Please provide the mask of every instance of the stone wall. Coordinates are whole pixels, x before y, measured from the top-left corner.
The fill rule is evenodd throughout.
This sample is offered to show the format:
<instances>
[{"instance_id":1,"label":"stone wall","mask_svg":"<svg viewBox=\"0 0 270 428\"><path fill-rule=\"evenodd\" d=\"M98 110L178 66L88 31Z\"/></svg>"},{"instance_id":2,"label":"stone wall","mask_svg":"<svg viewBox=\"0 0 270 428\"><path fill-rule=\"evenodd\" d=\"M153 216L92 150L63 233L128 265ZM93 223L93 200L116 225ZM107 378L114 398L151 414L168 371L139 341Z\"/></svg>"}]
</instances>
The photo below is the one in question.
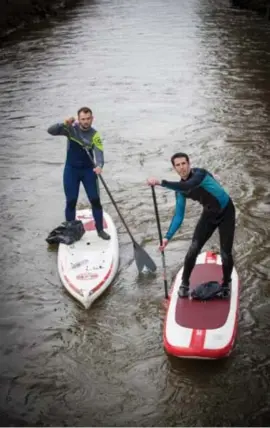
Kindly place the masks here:
<instances>
[{"instance_id":1,"label":"stone wall","mask_svg":"<svg viewBox=\"0 0 270 428\"><path fill-rule=\"evenodd\" d=\"M0 0L1 4L0 23L0 36L4 35L8 31L33 21L35 19L44 19L49 16L57 14L57 10L70 6L76 3L77 0Z\"/></svg>"}]
</instances>

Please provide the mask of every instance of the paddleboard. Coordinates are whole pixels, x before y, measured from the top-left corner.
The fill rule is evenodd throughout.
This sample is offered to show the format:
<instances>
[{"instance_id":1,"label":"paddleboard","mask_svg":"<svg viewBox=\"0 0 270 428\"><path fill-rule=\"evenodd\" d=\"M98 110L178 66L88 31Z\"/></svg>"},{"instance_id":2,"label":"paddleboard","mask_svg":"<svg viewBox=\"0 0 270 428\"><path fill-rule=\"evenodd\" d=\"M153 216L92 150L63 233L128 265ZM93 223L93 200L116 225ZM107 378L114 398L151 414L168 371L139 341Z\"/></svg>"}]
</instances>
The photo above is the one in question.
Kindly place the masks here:
<instances>
[{"instance_id":1,"label":"paddleboard","mask_svg":"<svg viewBox=\"0 0 270 428\"><path fill-rule=\"evenodd\" d=\"M88 310L91 305L107 288L113 280L117 272L119 264L119 247L117 231L113 221L108 213L103 212L104 222L104 230L111 236L111 240L102 240L97 234L91 209L85 209L76 211L76 219L81 220L84 226L85 232L80 240L71 245L60 244L58 251L58 270L61 281L68 292Z\"/></svg>"},{"instance_id":2,"label":"paddleboard","mask_svg":"<svg viewBox=\"0 0 270 428\"><path fill-rule=\"evenodd\" d=\"M204 302L187 298L178 298L178 291L181 281L183 268L182 266L176 277L171 290L164 326L163 335L164 348L168 354L178 357L187 358L194 358L215 359L224 357L229 355L233 348L234 343L237 331L239 306L239 293L240 285L238 275L234 267L232 275L231 293L229 299L217 299L209 300ZM190 280L190 290L194 289L197 285L210 281L217 281L221 284L222 278L221 256L208 250L200 254L197 258Z\"/></svg>"}]
</instances>

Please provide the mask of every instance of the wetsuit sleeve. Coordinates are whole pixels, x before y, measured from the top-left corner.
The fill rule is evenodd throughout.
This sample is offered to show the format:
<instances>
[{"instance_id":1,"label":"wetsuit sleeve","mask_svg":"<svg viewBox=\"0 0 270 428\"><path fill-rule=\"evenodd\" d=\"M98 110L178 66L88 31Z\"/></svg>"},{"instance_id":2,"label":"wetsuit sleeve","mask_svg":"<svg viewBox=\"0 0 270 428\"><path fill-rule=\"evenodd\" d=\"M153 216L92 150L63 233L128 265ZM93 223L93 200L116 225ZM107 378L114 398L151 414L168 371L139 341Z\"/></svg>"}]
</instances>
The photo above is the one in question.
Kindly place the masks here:
<instances>
[{"instance_id":1,"label":"wetsuit sleeve","mask_svg":"<svg viewBox=\"0 0 270 428\"><path fill-rule=\"evenodd\" d=\"M161 181L161 186L175 191L187 191L191 190L196 187L201 183L204 178L206 174L206 171L202 169L196 169L198 170L194 170L191 178L187 180L183 180L175 182L164 180Z\"/></svg>"},{"instance_id":2,"label":"wetsuit sleeve","mask_svg":"<svg viewBox=\"0 0 270 428\"><path fill-rule=\"evenodd\" d=\"M176 203L175 212L168 230L165 236L166 239L170 240L176 232L180 227L183 221L185 213L186 202L186 198L181 194L179 192L176 196Z\"/></svg>"},{"instance_id":3,"label":"wetsuit sleeve","mask_svg":"<svg viewBox=\"0 0 270 428\"><path fill-rule=\"evenodd\" d=\"M50 135L57 136L64 136L69 137L70 135L70 133L69 126L64 123L58 123L49 127L47 131Z\"/></svg>"},{"instance_id":4,"label":"wetsuit sleeve","mask_svg":"<svg viewBox=\"0 0 270 428\"><path fill-rule=\"evenodd\" d=\"M102 168L104 164L104 159L103 144L100 136L98 132L96 132L93 138L93 148L95 156L96 165Z\"/></svg>"}]
</instances>

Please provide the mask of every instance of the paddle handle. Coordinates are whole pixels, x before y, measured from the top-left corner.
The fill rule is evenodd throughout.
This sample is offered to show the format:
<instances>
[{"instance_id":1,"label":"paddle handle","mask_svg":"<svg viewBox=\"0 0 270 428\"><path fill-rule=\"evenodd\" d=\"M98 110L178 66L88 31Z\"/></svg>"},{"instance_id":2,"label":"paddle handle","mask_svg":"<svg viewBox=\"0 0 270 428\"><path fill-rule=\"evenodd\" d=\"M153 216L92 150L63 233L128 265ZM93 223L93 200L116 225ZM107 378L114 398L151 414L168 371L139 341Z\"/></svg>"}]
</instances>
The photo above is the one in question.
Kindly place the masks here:
<instances>
[{"instance_id":1,"label":"paddle handle","mask_svg":"<svg viewBox=\"0 0 270 428\"><path fill-rule=\"evenodd\" d=\"M160 223L160 219L158 211L158 207L157 203L155 190L154 186L151 186L153 200L156 218L157 225L159 237L160 244L161 246L163 241L162 236L161 227ZM168 290L167 271L166 266L165 255L164 250L161 251L163 270L164 287L165 293L165 298L168 299Z\"/></svg>"},{"instance_id":2,"label":"paddle handle","mask_svg":"<svg viewBox=\"0 0 270 428\"><path fill-rule=\"evenodd\" d=\"M110 197L111 201L115 208L118 214L128 233L134 245L136 242L134 238L121 213L110 191L106 183L101 174L98 174L98 176L104 187L109 197ZM84 148L93 166L96 167L95 163L93 158L85 146Z\"/></svg>"}]
</instances>

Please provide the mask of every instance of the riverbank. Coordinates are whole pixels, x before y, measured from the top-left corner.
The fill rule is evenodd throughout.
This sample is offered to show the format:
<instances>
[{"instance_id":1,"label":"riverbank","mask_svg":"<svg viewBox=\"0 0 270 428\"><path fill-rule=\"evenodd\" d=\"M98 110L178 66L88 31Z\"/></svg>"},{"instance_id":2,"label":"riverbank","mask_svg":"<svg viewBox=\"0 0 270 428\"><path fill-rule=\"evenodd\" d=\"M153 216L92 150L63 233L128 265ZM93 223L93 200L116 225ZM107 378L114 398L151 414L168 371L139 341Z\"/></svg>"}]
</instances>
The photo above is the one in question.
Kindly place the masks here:
<instances>
[{"instance_id":1,"label":"riverbank","mask_svg":"<svg viewBox=\"0 0 270 428\"><path fill-rule=\"evenodd\" d=\"M18 28L20 28L34 21L40 21L56 15L66 8L75 5L79 0L2 0L0 20L0 38ZM238 8L254 10L270 19L270 0L230 0L231 5Z\"/></svg>"},{"instance_id":2,"label":"riverbank","mask_svg":"<svg viewBox=\"0 0 270 428\"><path fill-rule=\"evenodd\" d=\"M60 11L77 3L78 0L8 0L2 0L0 19L0 37L2 37L6 34L26 25L36 20L43 20L51 16L57 15Z\"/></svg>"},{"instance_id":3,"label":"riverbank","mask_svg":"<svg viewBox=\"0 0 270 428\"><path fill-rule=\"evenodd\" d=\"M270 18L270 0L231 0L231 2L232 6L237 7L244 9L248 9L256 11L261 14L266 16L269 20Z\"/></svg>"}]
</instances>

